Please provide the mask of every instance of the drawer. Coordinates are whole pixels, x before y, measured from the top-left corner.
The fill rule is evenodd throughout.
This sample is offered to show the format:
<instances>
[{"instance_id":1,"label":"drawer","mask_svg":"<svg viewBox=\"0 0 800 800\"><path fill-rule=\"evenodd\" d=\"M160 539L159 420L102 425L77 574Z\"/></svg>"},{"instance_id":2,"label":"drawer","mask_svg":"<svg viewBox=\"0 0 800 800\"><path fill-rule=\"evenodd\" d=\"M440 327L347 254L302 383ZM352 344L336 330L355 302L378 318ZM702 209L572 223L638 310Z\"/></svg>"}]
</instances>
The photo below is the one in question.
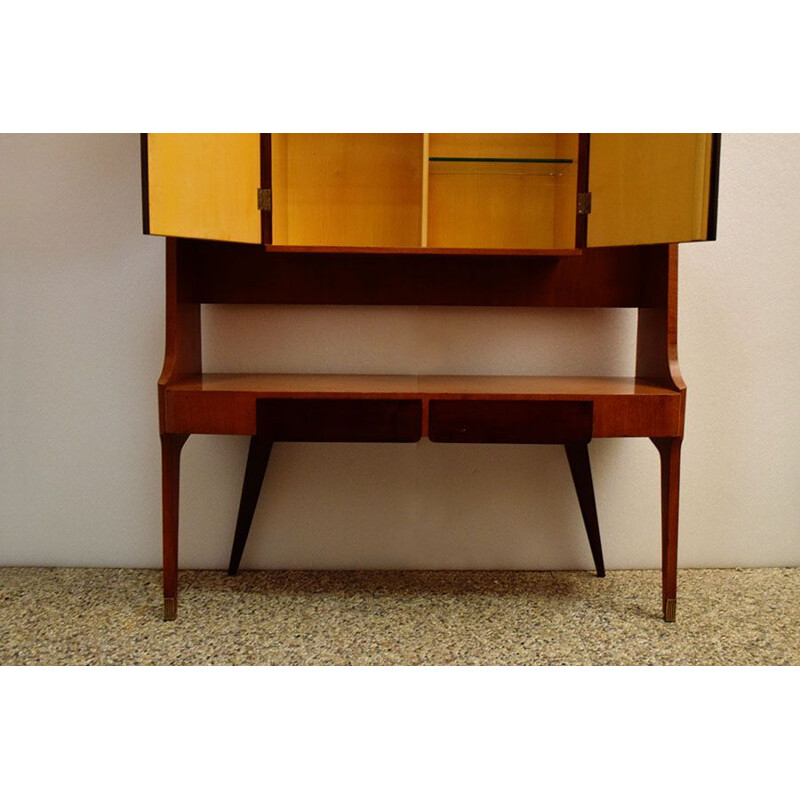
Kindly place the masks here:
<instances>
[{"instance_id":1,"label":"drawer","mask_svg":"<svg viewBox=\"0 0 800 800\"><path fill-rule=\"evenodd\" d=\"M370 399L267 398L256 401L256 417L257 435L273 441L317 442L416 442L420 440L422 428L422 400Z\"/></svg>"},{"instance_id":2,"label":"drawer","mask_svg":"<svg viewBox=\"0 0 800 800\"><path fill-rule=\"evenodd\" d=\"M431 441L450 443L498 443L559 444L575 442L588 442L592 436L593 403L589 401L537 400L492 400L466 399L462 400L431 400L429 406L429 437Z\"/></svg>"}]
</instances>

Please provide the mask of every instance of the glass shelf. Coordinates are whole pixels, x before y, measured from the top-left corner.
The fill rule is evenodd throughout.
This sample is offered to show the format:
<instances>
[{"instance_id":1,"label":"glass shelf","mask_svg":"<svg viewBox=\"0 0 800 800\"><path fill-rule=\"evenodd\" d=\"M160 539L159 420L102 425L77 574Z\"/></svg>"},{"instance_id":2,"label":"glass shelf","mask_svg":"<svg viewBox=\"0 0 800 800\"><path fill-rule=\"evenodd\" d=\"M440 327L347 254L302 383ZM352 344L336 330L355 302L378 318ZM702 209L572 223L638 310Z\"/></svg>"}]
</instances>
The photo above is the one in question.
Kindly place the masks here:
<instances>
[{"instance_id":1,"label":"glass shelf","mask_svg":"<svg viewBox=\"0 0 800 800\"><path fill-rule=\"evenodd\" d=\"M557 176L562 175L568 166L574 163L573 159L563 158L512 158L448 157L429 157L429 171L431 175L442 174L495 174Z\"/></svg>"}]
</instances>

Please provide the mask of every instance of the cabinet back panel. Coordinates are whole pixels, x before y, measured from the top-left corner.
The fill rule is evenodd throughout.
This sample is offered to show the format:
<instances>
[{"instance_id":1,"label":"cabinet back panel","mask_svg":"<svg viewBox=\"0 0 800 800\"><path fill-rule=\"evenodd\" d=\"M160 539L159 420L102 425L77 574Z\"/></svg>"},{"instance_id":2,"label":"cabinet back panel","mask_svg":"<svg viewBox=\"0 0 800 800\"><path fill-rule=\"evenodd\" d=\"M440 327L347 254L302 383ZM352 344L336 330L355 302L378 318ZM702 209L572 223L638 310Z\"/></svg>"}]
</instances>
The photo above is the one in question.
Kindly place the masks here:
<instances>
[{"instance_id":1,"label":"cabinet back panel","mask_svg":"<svg viewBox=\"0 0 800 800\"><path fill-rule=\"evenodd\" d=\"M557 133L430 133L430 157L487 158L545 158L555 156Z\"/></svg>"},{"instance_id":2,"label":"cabinet back panel","mask_svg":"<svg viewBox=\"0 0 800 800\"><path fill-rule=\"evenodd\" d=\"M423 134L315 134L272 134L273 243L278 245L420 247L422 239Z\"/></svg>"},{"instance_id":3,"label":"cabinet back panel","mask_svg":"<svg viewBox=\"0 0 800 800\"><path fill-rule=\"evenodd\" d=\"M259 244L261 240L261 215L257 206L257 193L260 177L260 137L258 133L208 134L149 133L147 146L150 234Z\"/></svg>"},{"instance_id":4,"label":"cabinet back panel","mask_svg":"<svg viewBox=\"0 0 800 800\"><path fill-rule=\"evenodd\" d=\"M428 245L432 247L549 249L554 247L555 179L537 176L474 174L432 174L429 179Z\"/></svg>"},{"instance_id":5,"label":"cabinet back panel","mask_svg":"<svg viewBox=\"0 0 800 800\"><path fill-rule=\"evenodd\" d=\"M191 264L183 278L184 303L300 304L478 306L614 307L623 308L653 305L653 298L642 296L643 279L652 261L665 258L661 247L587 249L579 255L522 257L473 254L457 257L420 252L399 254L347 253L269 252L263 247L215 242L181 241L180 249L187 264Z\"/></svg>"},{"instance_id":6,"label":"cabinet back panel","mask_svg":"<svg viewBox=\"0 0 800 800\"><path fill-rule=\"evenodd\" d=\"M428 205L428 246L443 247L531 249L570 248L575 246L578 134L537 133L533 134L432 134L430 138L430 158L467 159L462 165L455 162L431 162ZM525 163L525 159L571 159L573 164L537 165ZM521 159L519 163L472 162L468 159ZM557 175L547 175L548 170L558 171Z\"/></svg>"},{"instance_id":7,"label":"cabinet back panel","mask_svg":"<svg viewBox=\"0 0 800 800\"><path fill-rule=\"evenodd\" d=\"M712 135L704 133L652 134L603 134L591 134L590 153L589 188L592 194L592 210L588 222L588 246L626 245L703 240L707 239L712 155Z\"/></svg>"}]
</instances>

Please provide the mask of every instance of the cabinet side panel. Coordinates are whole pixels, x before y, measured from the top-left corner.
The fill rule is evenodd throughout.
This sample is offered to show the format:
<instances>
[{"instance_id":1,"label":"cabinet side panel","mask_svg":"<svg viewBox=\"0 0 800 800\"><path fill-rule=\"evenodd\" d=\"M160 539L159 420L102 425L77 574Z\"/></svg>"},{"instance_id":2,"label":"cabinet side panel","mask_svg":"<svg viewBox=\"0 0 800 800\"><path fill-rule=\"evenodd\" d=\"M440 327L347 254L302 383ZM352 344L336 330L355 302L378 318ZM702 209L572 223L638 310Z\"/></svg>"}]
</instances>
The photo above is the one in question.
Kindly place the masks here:
<instances>
[{"instance_id":1,"label":"cabinet side panel","mask_svg":"<svg viewBox=\"0 0 800 800\"><path fill-rule=\"evenodd\" d=\"M713 133L711 140L711 146L709 170L709 193L707 235L707 240L712 241L716 239L717 231L718 200L719 186L720 153L721 147L721 133Z\"/></svg>"},{"instance_id":2,"label":"cabinet side panel","mask_svg":"<svg viewBox=\"0 0 800 800\"><path fill-rule=\"evenodd\" d=\"M142 189L142 210L143 232L145 235L150 234L150 223L149 216L150 212L149 203L149 171L147 146L148 144L148 134L141 132L140 138L141 177Z\"/></svg>"},{"instance_id":3,"label":"cabinet side panel","mask_svg":"<svg viewBox=\"0 0 800 800\"><path fill-rule=\"evenodd\" d=\"M579 135L575 133L561 133L556 135L556 144L555 157L571 159L573 163L564 169L564 173L556 183L554 225L554 248L571 248L576 246L577 212L576 208L578 184Z\"/></svg>"},{"instance_id":4,"label":"cabinet side panel","mask_svg":"<svg viewBox=\"0 0 800 800\"><path fill-rule=\"evenodd\" d=\"M261 242L261 214L258 209L257 198L261 171L260 156L261 145L259 133L212 134L202 133L181 134L167 133L149 133L147 142L150 233L158 235L251 243Z\"/></svg>"},{"instance_id":5,"label":"cabinet side panel","mask_svg":"<svg viewBox=\"0 0 800 800\"><path fill-rule=\"evenodd\" d=\"M589 187L592 197L592 210L588 220L588 243L589 247L683 242L705 240L708 234L709 199L711 187L712 135L691 133L665 134L600 134L591 134Z\"/></svg>"}]
</instances>

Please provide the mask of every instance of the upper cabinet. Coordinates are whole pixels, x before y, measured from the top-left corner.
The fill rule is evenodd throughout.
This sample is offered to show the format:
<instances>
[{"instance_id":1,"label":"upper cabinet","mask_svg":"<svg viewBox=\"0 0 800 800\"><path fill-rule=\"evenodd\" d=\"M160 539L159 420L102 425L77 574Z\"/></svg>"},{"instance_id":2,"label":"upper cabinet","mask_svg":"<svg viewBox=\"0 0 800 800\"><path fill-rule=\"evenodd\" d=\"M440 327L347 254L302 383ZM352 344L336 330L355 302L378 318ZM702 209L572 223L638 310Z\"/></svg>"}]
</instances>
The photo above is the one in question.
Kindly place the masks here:
<instances>
[{"instance_id":1,"label":"upper cabinet","mask_svg":"<svg viewBox=\"0 0 800 800\"><path fill-rule=\"evenodd\" d=\"M275 249L354 248L519 251L562 251L584 247L706 240L715 236L719 146L718 134L590 134L562 133L478 134L449 133L405 134L150 134L142 136L145 231L153 234L263 244Z\"/></svg>"}]
</instances>

